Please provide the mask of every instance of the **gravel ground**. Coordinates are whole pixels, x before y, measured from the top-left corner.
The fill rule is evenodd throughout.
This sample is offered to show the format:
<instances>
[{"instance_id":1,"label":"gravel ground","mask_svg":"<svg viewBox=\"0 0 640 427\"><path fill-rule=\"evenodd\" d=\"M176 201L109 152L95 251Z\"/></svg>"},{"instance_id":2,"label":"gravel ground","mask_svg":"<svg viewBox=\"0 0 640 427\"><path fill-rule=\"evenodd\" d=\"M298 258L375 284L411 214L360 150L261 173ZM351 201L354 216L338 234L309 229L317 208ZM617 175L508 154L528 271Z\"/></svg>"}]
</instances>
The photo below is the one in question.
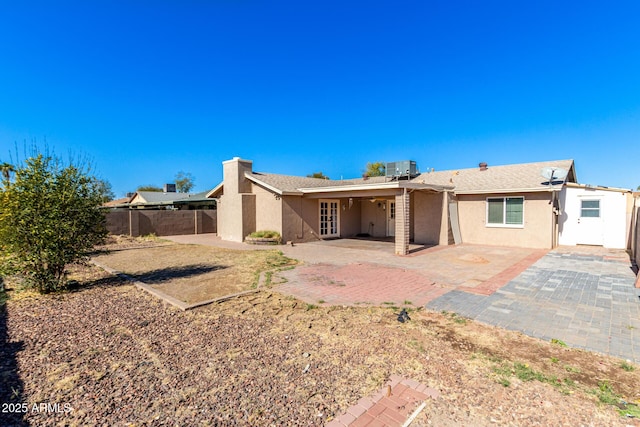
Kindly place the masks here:
<instances>
[{"instance_id":1,"label":"gravel ground","mask_svg":"<svg viewBox=\"0 0 640 427\"><path fill-rule=\"evenodd\" d=\"M0 425L105 425L240 425L244 426L321 425L341 413L359 399L378 390L392 373L412 378L439 390L442 396L430 402L414 425L458 426L509 425L640 425L636 419L622 417L615 407L598 402L598 384L610 384L614 392L630 401L639 399L639 367L622 370L620 360L562 347L438 312L411 312L412 321L402 324L396 321L393 308L315 307L268 290L185 313L168 306L139 290L90 267L86 269L93 282L77 291L57 295L24 297L17 293L0 309L1 370L0 401L4 404L26 403L26 413L1 413ZM517 361L558 379L558 385L518 378L504 369Z\"/></svg>"}]
</instances>

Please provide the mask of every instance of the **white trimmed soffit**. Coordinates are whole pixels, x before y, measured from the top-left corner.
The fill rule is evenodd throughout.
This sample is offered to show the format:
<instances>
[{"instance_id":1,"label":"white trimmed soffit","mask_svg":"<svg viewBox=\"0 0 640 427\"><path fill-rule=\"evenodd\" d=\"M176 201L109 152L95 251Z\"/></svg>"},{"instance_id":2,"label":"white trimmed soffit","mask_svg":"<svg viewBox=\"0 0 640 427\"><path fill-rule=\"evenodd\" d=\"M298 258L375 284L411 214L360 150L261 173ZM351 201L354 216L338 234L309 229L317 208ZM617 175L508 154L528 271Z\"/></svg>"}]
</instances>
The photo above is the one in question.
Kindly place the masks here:
<instances>
[{"instance_id":1,"label":"white trimmed soffit","mask_svg":"<svg viewBox=\"0 0 640 427\"><path fill-rule=\"evenodd\" d=\"M223 186L223 182L221 182L215 187L211 190L205 195L205 198L213 198L212 195L219 191Z\"/></svg>"},{"instance_id":2,"label":"white trimmed soffit","mask_svg":"<svg viewBox=\"0 0 640 427\"><path fill-rule=\"evenodd\" d=\"M246 178L255 183L271 191L276 194L281 195L300 195L300 192L284 191L262 181L256 178L251 174L249 172L245 172L245 178Z\"/></svg>"},{"instance_id":3,"label":"white trimmed soffit","mask_svg":"<svg viewBox=\"0 0 640 427\"><path fill-rule=\"evenodd\" d=\"M454 186L445 186L404 182L395 181L393 182L370 184L364 184L348 185L299 188L300 191L306 194L320 193L339 192L361 191L370 190L379 190L400 188L415 189L424 189L440 191L452 190Z\"/></svg>"},{"instance_id":4,"label":"white trimmed soffit","mask_svg":"<svg viewBox=\"0 0 640 427\"><path fill-rule=\"evenodd\" d=\"M493 194L516 193L523 193L546 192L558 192L562 190L564 184L558 184L548 188L539 187L533 188L523 188L501 189L498 188L494 189L472 190L466 190L454 191L454 195L481 194Z\"/></svg>"}]
</instances>

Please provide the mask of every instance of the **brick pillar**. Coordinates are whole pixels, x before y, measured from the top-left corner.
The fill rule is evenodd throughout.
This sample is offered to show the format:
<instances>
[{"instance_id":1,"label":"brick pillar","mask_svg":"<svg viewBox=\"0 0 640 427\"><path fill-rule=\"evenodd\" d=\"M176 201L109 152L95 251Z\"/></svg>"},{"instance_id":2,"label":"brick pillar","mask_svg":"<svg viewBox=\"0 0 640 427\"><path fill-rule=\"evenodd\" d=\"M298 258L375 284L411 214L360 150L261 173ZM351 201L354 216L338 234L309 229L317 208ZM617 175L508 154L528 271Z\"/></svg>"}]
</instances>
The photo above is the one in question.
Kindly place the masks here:
<instances>
[{"instance_id":1,"label":"brick pillar","mask_svg":"<svg viewBox=\"0 0 640 427\"><path fill-rule=\"evenodd\" d=\"M407 255L409 252L410 228L410 194L404 189L402 194L395 196L396 213L395 224L395 255Z\"/></svg>"}]
</instances>

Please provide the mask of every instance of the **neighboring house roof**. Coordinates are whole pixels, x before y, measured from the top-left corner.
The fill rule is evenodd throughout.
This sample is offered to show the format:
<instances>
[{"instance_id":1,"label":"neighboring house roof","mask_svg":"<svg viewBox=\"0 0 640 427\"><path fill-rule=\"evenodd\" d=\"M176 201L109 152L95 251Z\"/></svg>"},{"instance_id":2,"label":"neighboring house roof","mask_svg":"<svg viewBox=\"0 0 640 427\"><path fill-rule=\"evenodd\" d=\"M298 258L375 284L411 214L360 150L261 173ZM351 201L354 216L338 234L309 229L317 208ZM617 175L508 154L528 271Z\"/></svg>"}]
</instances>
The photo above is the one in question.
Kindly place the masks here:
<instances>
[{"instance_id":1,"label":"neighboring house roof","mask_svg":"<svg viewBox=\"0 0 640 427\"><path fill-rule=\"evenodd\" d=\"M422 173L411 180L393 180L387 177L377 177L335 180L255 172L245 173L245 177L253 182L281 195L300 195L308 193L314 193L388 188L403 187L421 189L429 189L438 191L451 190L458 194L523 192L548 190L550 186L541 175L542 168L547 167L561 168L569 171L565 182L576 182L576 178L573 159L552 161L496 166L490 166L485 170L473 168ZM217 197L223 189L223 182L213 189L205 197Z\"/></svg>"},{"instance_id":2,"label":"neighboring house roof","mask_svg":"<svg viewBox=\"0 0 640 427\"><path fill-rule=\"evenodd\" d=\"M543 191L551 188L549 184L541 174L542 169L546 167L561 168L568 171L567 176L563 182L577 182L573 160L559 160L552 161L496 166L489 165L486 170L481 170L480 167L464 169L423 173L411 181L444 185L445 184L453 185L455 194L467 194L492 192L497 193L520 192Z\"/></svg>"},{"instance_id":3,"label":"neighboring house roof","mask_svg":"<svg viewBox=\"0 0 640 427\"><path fill-rule=\"evenodd\" d=\"M163 192L143 191L138 191L132 198L130 203L133 204L158 203L172 202L178 200L188 197L188 193L181 193L171 192L167 193Z\"/></svg>"},{"instance_id":4,"label":"neighboring house roof","mask_svg":"<svg viewBox=\"0 0 640 427\"><path fill-rule=\"evenodd\" d=\"M157 192L147 191L139 191L131 198L129 203L133 206L146 205L155 205L153 206L163 205L184 204L198 202L210 202L211 198L207 198L208 191L197 193Z\"/></svg>"},{"instance_id":5,"label":"neighboring house roof","mask_svg":"<svg viewBox=\"0 0 640 427\"><path fill-rule=\"evenodd\" d=\"M124 205L125 205L129 202L130 198L131 197L125 197L123 198L122 198L110 201L103 204L102 207L109 207L107 208L118 207Z\"/></svg>"}]
</instances>

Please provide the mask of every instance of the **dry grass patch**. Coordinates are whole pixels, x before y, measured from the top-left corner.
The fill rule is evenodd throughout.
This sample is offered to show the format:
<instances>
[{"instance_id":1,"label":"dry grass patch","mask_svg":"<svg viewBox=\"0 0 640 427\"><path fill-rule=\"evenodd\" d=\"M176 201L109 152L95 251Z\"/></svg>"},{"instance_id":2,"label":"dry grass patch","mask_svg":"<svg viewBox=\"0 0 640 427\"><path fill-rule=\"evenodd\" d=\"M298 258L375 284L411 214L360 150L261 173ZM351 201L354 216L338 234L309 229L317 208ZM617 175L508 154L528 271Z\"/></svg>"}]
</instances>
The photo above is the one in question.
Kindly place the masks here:
<instances>
[{"instance_id":1,"label":"dry grass patch","mask_svg":"<svg viewBox=\"0 0 640 427\"><path fill-rule=\"evenodd\" d=\"M278 250L250 251L243 251L195 245L173 244L163 244L158 246L130 248L96 256L96 261L122 272L184 302L193 303L252 289L258 285L259 273L268 272L294 265L295 261L285 257ZM272 276L267 273L267 280Z\"/></svg>"}]
</instances>

